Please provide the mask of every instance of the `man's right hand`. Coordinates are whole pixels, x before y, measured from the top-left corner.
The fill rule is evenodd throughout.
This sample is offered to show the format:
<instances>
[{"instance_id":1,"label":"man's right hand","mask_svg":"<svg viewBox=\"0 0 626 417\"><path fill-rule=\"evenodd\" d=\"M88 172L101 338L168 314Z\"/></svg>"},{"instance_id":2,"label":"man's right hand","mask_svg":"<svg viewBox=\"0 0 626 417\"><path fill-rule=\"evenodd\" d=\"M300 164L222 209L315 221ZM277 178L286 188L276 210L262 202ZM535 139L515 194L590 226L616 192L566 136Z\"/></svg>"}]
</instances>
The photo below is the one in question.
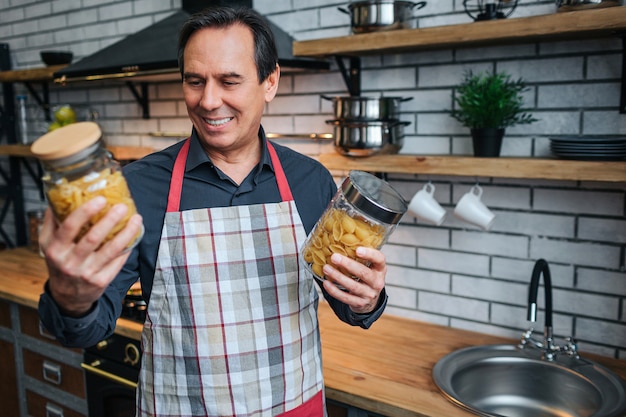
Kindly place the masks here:
<instances>
[{"instance_id":1,"label":"man's right hand","mask_svg":"<svg viewBox=\"0 0 626 417\"><path fill-rule=\"evenodd\" d=\"M122 268L131 252L125 250L142 229L142 218L138 214L131 216L126 226L112 239L104 244L102 242L117 223L123 219L128 210L126 205L118 203L76 243L75 239L86 222L105 207L106 201L104 197L96 197L75 210L61 224L57 224L50 209L46 210L43 226L39 238L39 244L45 256L49 274L48 289L63 314L75 317L79 317L89 312L92 306L100 297Z\"/></svg>"}]
</instances>

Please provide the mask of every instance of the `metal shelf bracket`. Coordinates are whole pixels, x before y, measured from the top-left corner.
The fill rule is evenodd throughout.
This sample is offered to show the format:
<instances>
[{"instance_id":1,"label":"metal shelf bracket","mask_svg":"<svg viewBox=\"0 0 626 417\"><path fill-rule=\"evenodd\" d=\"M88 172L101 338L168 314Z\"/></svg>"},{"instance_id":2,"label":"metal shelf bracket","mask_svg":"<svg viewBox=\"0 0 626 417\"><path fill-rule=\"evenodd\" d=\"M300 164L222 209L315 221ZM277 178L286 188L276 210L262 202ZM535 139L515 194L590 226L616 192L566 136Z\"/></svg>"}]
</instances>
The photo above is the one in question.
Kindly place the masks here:
<instances>
[{"instance_id":1,"label":"metal shelf bracket","mask_svg":"<svg viewBox=\"0 0 626 417\"><path fill-rule=\"evenodd\" d=\"M148 88L148 82L142 82L138 83L141 90L141 94L137 89L134 83L127 81L126 84L138 103L142 109L142 119L150 119L149 99Z\"/></svg>"},{"instance_id":2,"label":"metal shelf bracket","mask_svg":"<svg viewBox=\"0 0 626 417\"><path fill-rule=\"evenodd\" d=\"M42 93L43 97L40 97L38 93L30 82L25 82L23 83L31 95L42 109L44 112L44 117L47 122L52 122L50 103L49 98L49 86L47 82L41 82Z\"/></svg>"},{"instance_id":3,"label":"metal shelf bracket","mask_svg":"<svg viewBox=\"0 0 626 417\"><path fill-rule=\"evenodd\" d=\"M337 55L335 59L340 70L350 96L360 96L361 92L361 61L359 57L346 57L349 61L349 70L346 66L344 62L345 57Z\"/></svg>"}]
</instances>

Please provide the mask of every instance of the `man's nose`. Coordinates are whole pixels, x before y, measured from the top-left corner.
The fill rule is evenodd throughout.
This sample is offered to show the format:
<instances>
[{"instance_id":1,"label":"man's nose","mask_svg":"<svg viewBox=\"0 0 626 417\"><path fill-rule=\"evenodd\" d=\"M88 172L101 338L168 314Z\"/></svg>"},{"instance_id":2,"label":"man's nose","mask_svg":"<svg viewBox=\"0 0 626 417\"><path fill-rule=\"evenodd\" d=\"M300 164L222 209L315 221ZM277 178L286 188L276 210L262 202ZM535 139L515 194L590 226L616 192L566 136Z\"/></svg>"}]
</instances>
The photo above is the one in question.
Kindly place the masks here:
<instances>
[{"instance_id":1,"label":"man's nose","mask_svg":"<svg viewBox=\"0 0 626 417\"><path fill-rule=\"evenodd\" d=\"M222 103L221 89L213 83L206 82L200 102L200 105L204 108L208 110L212 110L220 107Z\"/></svg>"}]
</instances>

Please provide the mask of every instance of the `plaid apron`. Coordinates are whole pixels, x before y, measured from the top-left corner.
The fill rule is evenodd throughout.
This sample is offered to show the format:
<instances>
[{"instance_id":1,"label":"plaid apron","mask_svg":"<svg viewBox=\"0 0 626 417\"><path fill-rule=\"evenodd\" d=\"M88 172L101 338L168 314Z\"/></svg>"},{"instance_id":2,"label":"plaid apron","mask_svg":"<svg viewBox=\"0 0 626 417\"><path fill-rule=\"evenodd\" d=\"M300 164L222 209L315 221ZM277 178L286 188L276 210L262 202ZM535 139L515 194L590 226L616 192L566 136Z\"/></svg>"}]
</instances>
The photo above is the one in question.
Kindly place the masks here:
<instances>
[{"instance_id":1,"label":"plaid apron","mask_svg":"<svg viewBox=\"0 0 626 417\"><path fill-rule=\"evenodd\" d=\"M137 416L147 417L218 416L243 416L320 417L325 415L320 340L317 319L318 296L313 281L300 267L298 250L305 238L305 233L280 162L272 145L267 142L283 202L278 203L179 211L180 196L189 146L189 138L181 150L175 163L159 250L152 292L142 337L143 355L137 395Z\"/></svg>"}]
</instances>

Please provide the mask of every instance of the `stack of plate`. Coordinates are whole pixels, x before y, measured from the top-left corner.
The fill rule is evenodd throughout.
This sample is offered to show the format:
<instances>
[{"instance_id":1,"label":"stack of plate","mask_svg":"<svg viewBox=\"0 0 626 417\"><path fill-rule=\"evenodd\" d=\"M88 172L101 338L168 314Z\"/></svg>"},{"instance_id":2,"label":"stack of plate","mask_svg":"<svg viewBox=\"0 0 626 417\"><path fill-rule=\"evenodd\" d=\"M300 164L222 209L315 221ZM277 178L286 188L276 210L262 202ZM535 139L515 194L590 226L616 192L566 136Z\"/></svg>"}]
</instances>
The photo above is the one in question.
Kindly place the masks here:
<instances>
[{"instance_id":1,"label":"stack of plate","mask_svg":"<svg viewBox=\"0 0 626 417\"><path fill-rule=\"evenodd\" d=\"M571 136L569 137L556 137L550 138L551 143L550 147L553 154L561 158L570 159L599 160L621 160L626 159L626 137L583 136Z\"/></svg>"}]
</instances>

